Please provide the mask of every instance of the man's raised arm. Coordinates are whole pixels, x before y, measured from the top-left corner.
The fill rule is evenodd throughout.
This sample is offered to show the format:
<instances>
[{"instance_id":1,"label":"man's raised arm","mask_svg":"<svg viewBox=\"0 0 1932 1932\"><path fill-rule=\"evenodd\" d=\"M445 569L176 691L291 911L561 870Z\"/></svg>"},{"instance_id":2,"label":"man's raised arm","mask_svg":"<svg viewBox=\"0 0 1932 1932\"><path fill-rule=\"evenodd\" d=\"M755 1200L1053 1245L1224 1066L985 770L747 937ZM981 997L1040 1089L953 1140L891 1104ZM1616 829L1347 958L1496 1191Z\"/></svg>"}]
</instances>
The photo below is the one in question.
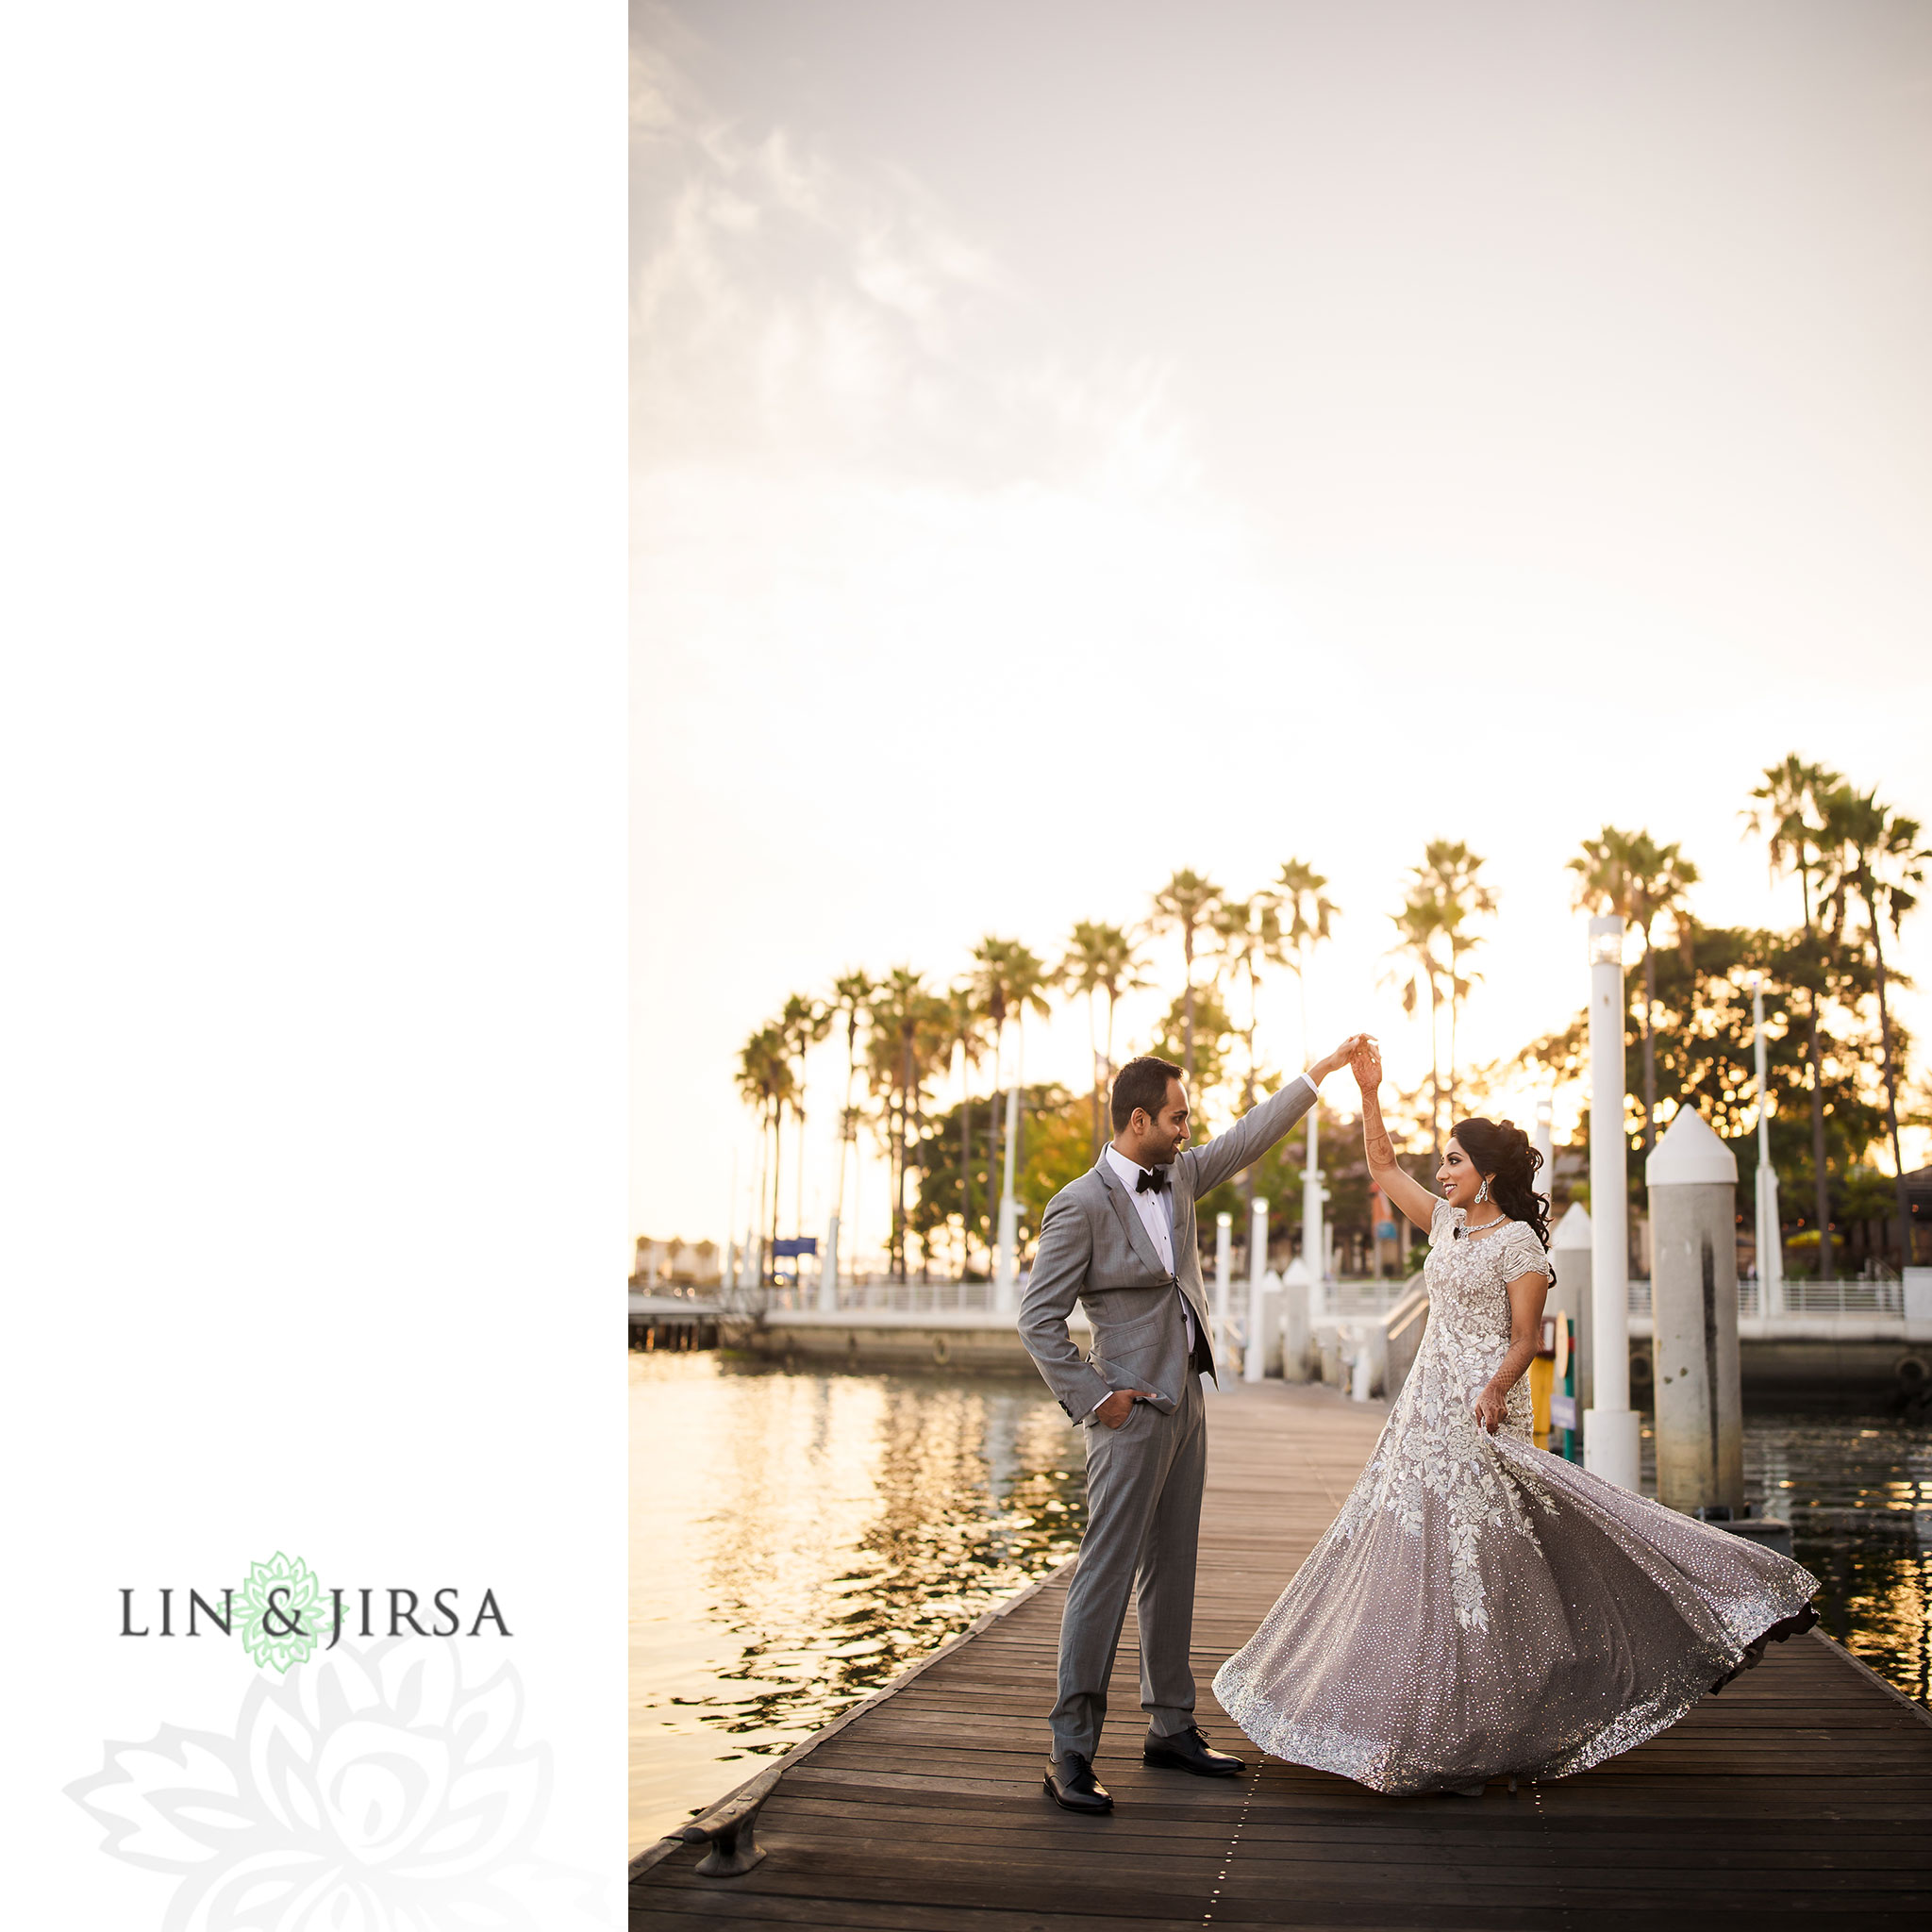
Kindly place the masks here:
<instances>
[{"instance_id":1,"label":"man's raised arm","mask_svg":"<svg viewBox=\"0 0 1932 1932\"><path fill-rule=\"evenodd\" d=\"M1192 1191L1196 1199L1257 1160L1301 1119L1314 1104L1320 1082L1347 1061L1360 1035L1352 1036L1330 1055L1317 1061L1243 1116L1224 1133L1182 1156L1192 1168Z\"/></svg>"},{"instance_id":2,"label":"man's raised arm","mask_svg":"<svg viewBox=\"0 0 1932 1932\"><path fill-rule=\"evenodd\" d=\"M1062 1194L1050 1203L1044 1214L1031 1271L1020 1308L1018 1327L1021 1338L1071 1420L1082 1421L1111 1392L1107 1382L1087 1363L1070 1338L1068 1324L1091 1261L1091 1237L1084 1211Z\"/></svg>"}]
</instances>

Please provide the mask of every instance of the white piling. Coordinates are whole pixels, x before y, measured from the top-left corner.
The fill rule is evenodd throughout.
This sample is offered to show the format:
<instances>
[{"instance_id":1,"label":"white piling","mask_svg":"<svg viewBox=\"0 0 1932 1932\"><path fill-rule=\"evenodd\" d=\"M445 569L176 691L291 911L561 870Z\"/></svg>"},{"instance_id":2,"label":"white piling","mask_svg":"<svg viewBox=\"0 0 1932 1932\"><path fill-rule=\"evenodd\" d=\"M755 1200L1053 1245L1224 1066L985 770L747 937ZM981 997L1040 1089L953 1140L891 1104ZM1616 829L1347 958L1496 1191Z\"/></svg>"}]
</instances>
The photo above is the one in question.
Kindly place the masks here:
<instances>
[{"instance_id":1,"label":"white piling","mask_svg":"<svg viewBox=\"0 0 1932 1932\"><path fill-rule=\"evenodd\" d=\"M1217 1215L1216 1270L1212 1317L1213 1324L1212 1345L1218 1374L1225 1374L1230 1362L1229 1310L1231 1271L1231 1242L1232 1214L1224 1211Z\"/></svg>"},{"instance_id":2,"label":"white piling","mask_svg":"<svg viewBox=\"0 0 1932 1932\"><path fill-rule=\"evenodd\" d=\"M1741 1516L1744 1499L1737 1298L1735 1158L1696 1111L1681 1108L1645 1162L1652 1230L1657 1500L1685 1512L1719 1506Z\"/></svg>"},{"instance_id":3,"label":"white piling","mask_svg":"<svg viewBox=\"0 0 1932 1932\"><path fill-rule=\"evenodd\" d=\"M1639 1417L1630 1409L1627 1302L1627 1235L1624 1051L1625 1007L1622 958L1625 925L1619 916L1591 918L1590 925L1591 1200L1596 1211L1592 1215L1591 1332L1595 1344L1593 1405L1585 1414L1584 1453L1587 1470L1635 1493L1641 1487Z\"/></svg>"},{"instance_id":4,"label":"white piling","mask_svg":"<svg viewBox=\"0 0 1932 1932\"><path fill-rule=\"evenodd\" d=\"M1284 1378L1293 1383L1308 1380L1308 1360L1313 1327L1315 1281L1301 1257L1293 1258L1282 1278L1282 1367Z\"/></svg>"},{"instance_id":5,"label":"white piling","mask_svg":"<svg viewBox=\"0 0 1932 1932\"><path fill-rule=\"evenodd\" d=\"M1268 1201L1258 1195L1253 1201L1250 1232L1250 1276L1246 1345L1243 1371L1243 1381L1256 1384L1263 1380L1265 1370L1265 1343L1263 1323L1267 1257Z\"/></svg>"}]
</instances>

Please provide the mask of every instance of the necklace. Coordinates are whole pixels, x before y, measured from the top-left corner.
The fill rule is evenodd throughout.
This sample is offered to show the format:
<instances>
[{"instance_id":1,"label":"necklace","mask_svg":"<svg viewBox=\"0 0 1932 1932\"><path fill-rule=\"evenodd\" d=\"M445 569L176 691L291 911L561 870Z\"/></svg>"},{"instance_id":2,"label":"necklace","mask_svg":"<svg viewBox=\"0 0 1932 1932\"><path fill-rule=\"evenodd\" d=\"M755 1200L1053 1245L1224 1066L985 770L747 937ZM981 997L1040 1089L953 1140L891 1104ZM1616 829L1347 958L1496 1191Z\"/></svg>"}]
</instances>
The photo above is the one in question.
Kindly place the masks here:
<instances>
[{"instance_id":1,"label":"necklace","mask_svg":"<svg viewBox=\"0 0 1932 1932\"><path fill-rule=\"evenodd\" d=\"M1501 1215L1496 1221L1471 1229L1466 1223L1459 1226L1458 1231L1465 1240L1474 1241L1486 1238L1500 1229L1511 1224L1509 1217Z\"/></svg>"}]
</instances>

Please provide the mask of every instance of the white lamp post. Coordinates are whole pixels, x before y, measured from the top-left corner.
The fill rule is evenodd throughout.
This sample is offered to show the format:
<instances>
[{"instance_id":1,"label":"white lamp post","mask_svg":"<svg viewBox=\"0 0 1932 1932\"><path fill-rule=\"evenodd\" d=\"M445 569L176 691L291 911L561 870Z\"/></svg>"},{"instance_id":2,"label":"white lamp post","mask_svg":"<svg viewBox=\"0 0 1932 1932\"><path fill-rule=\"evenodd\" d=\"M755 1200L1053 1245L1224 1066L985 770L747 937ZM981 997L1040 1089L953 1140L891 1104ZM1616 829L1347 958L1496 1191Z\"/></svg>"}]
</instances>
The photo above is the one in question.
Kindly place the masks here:
<instances>
[{"instance_id":1,"label":"white lamp post","mask_svg":"<svg viewBox=\"0 0 1932 1932\"><path fill-rule=\"evenodd\" d=\"M1003 1192L999 1211L997 1255L995 1273L995 1309L1010 1312L1015 1300L1017 1231L1017 1204L1014 1193L1015 1144L1017 1134L1019 1090L1017 1082L1008 1089Z\"/></svg>"},{"instance_id":2,"label":"white lamp post","mask_svg":"<svg viewBox=\"0 0 1932 1932\"><path fill-rule=\"evenodd\" d=\"M1629 1360L1627 1307L1627 1237L1623 919L1612 915L1590 921L1591 1190L1592 1247L1591 1327L1594 1405L1585 1412L1584 1464L1591 1473L1637 1493L1641 1485L1639 1418L1629 1407Z\"/></svg>"},{"instance_id":3,"label":"white lamp post","mask_svg":"<svg viewBox=\"0 0 1932 1932\"><path fill-rule=\"evenodd\" d=\"M1303 1189L1303 1254L1312 1280L1318 1284L1324 1281L1326 1274L1324 1237L1323 1190L1318 1158L1319 1099L1307 1115L1307 1139Z\"/></svg>"},{"instance_id":4,"label":"white lamp post","mask_svg":"<svg viewBox=\"0 0 1932 1932\"><path fill-rule=\"evenodd\" d=\"M1757 1089L1757 1129L1758 1158L1755 1191L1757 1268L1759 1287L1759 1313L1766 1318L1782 1313L1782 1266L1776 1174L1770 1157L1767 1063L1761 975L1754 974L1749 980L1753 997L1755 1071Z\"/></svg>"}]
</instances>

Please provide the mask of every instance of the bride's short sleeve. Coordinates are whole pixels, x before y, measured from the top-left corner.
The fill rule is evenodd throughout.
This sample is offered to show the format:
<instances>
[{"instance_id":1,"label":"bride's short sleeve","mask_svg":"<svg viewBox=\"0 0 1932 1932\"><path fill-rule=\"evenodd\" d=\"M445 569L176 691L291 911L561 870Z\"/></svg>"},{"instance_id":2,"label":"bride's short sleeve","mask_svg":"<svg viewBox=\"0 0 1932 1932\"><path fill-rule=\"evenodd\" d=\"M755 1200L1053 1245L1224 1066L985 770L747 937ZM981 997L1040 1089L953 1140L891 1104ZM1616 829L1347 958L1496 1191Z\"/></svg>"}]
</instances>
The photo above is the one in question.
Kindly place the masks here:
<instances>
[{"instance_id":1,"label":"bride's short sleeve","mask_svg":"<svg viewBox=\"0 0 1932 1932\"><path fill-rule=\"evenodd\" d=\"M1502 1278L1506 1282L1512 1281L1527 1274L1538 1273L1551 1278L1553 1270L1543 1247L1532 1229L1524 1224L1517 1223L1498 1241L1500 1252L1498 1258Z\"/></svg>"},{"instance_id":2,"label":"bride's short sleeve","mask_svg":"<svg viewBox=\"0 0 1932 1932\"><path fill-rule=\"evenodd\" d=\"M1434 1206L1428 1240L1431 1248L1449 1239L1457 1224L1457 1210L1450 1202L1439 1198Z\"/></svg>"}]
</instances>

